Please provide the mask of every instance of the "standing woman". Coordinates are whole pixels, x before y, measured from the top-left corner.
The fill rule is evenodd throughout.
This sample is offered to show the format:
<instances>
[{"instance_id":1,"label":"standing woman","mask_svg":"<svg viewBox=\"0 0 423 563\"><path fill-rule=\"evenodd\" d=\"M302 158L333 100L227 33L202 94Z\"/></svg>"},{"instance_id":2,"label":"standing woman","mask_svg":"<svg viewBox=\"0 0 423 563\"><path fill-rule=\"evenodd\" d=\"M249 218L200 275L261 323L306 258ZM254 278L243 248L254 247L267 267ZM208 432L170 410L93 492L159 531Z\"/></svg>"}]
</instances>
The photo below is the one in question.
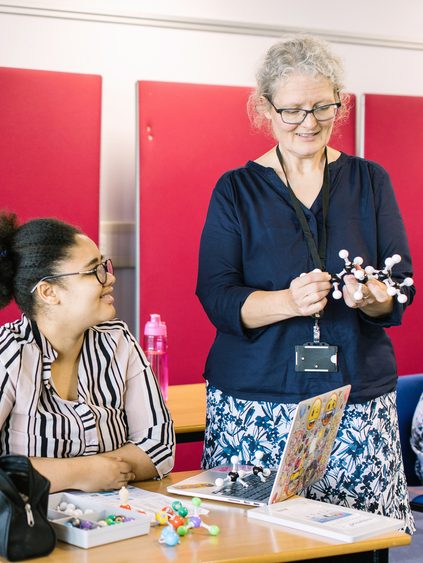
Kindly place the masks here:
<instances>
[{"instance_id":1,"label":"standing woman","mask_svg":"<svg viewBox=\"0 0 423 563\"><path fill-rule=\"evenodd\" d=\"M19 226L15 214L3 212L0 216L0 307L4 307L14 297L23 314L21 319L0 327L0 455L17 454L29 456L34 467L51 481L51 492L67 489L80 489L86 491L117 489L131 481L161 477L171 471L174 461L174 435L173 424L147 360L125 323L115 318L113 291L115 279L111 260L105 260L94 242L73 226L53 219L35 219Z\"/></svg>"},{"instance_id":2,"label":"standing woman","mask_svg":"<svg viewBox=\"0 0 423 563\"><path fill-rule=\"evenodd\" d=\"M308 496L405 519L408 531L413 529L400 448L396 406L396 366L393 349L384 327L400 325L404 310L413 300L414 288L406 287L407 303L402 304L388 294L386 285L374 278L367 283L359 300L354 297L358 281L352 276L344 276L343 299L335 301L331 294L331 274L342 270L343 262L337 253L346 248L352 257L362 256L365 264L381 269L386 258L398 253L403 259L394 269L394 277L400 281L412 275L410 254L404 228L388 173L376 163L345 154L329 146L331 134L345 109L341 60L331 52L328 44L310 36L298 36L272 45L257 73L257 87L250 100L250 108L255 122L270 129L277 143L271 150L240 168L226 172L214 188L201 240L197 294L217 333L207 359L204 376L207 382L207 418L203 467L229 463L232 455L238 455L242 464L252 462L256 449L263 450L266 464L278 465L296 404L303 399L349 383L353 387L326 476L307 491ZM313 328L320 330L320 340L338 348L335 371L305 372L295 365L295 348L313 340Z\"/></svg>"}]
</instances>

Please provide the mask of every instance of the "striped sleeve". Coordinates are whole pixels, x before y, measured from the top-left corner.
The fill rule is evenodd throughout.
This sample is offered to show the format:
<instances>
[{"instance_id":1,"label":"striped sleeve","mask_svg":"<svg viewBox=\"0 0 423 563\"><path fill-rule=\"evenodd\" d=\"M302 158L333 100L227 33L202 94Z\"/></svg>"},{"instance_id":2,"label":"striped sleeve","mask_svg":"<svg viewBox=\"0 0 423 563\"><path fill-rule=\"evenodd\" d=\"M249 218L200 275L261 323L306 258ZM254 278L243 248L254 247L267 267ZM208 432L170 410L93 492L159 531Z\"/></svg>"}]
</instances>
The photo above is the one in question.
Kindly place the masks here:
<instances>
[{"instance_id":1,"label":"striped sleeve","mask_svg":"<svg viewBox=\"0 0 423 563\"><path fill-rule=\"evenodd\" d=\"M127 336L130 349L127 376L127 385L125 395L125 408L128 425L128 440L144 450L155 465L159 476L163 477L172 470L174 463L175 437L173 423L158 386L157 381L141 348L128 331Z\"/></svg>"}]
</instances>

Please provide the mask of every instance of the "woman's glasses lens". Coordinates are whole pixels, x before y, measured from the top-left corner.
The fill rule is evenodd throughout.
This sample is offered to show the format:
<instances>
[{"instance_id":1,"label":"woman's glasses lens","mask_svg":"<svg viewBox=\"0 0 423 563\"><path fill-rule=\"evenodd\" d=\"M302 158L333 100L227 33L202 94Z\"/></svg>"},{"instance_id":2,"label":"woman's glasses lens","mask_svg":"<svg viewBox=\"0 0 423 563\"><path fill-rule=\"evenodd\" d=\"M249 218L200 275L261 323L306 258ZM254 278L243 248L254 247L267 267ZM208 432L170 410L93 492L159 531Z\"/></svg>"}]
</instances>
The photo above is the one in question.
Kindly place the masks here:
<instances>
[{"instance_id":1,"label":"woman's glasses lens","mask_svg":"<svg viewBox=\"0 0 423 563\"><path fill-rule=\"evenodd\" d=\"M114 272L112 261L109 259L104 262L100 263L96 268L96 275L99 282L103 285L106 283L107 279L107 275L108 273L113 274Z\"/></svg>"}]
</instances>

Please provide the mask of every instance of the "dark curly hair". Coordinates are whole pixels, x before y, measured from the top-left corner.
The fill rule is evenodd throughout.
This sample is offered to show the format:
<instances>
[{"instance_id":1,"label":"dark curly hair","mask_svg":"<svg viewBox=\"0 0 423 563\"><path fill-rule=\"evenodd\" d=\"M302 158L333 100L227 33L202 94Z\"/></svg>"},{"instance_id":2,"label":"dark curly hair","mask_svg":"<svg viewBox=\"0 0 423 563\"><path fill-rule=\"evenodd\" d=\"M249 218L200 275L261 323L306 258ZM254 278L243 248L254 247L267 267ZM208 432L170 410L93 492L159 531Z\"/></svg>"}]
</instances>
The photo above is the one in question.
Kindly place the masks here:
<instances>
[{"instance_id":1,"label":"dark curly hair","mask_svg":"<svg viewBox=\"0 0 423 563\"><path fill-rule=\"evenodd\" d=\"M47 218L33 219L19 226L16 213L0 211L0 308L4 307L14 298L19 307L29 318L33 318L35 313L35 295L30 292L34 286L42 277L56 274L57 264L67 257L70 249L75 243L75 236L82 233L78 228L53 218Z\"/></svg>"}]
</instances>

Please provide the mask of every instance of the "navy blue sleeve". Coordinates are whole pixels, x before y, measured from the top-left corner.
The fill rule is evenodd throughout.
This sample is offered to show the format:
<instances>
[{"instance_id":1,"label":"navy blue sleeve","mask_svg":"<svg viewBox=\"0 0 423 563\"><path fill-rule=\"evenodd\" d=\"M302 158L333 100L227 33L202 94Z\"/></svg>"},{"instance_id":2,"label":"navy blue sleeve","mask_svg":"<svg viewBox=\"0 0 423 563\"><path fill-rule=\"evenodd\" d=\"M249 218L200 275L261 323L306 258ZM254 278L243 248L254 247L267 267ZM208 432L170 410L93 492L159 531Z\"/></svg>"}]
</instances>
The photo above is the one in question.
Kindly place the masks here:
<instances>
[{"instance_id":1,"label":"navy blue sleeve","mask_svg":"<svg viewBox=\"0 0 423 563\"><path fill-rule=\"evenodd\" d=\"M393 267L392 274L393 280L400 283L407 277L413 276L410 252L406 232L389 175L381 166L372 162L371 177L376 213L378 255L384 258L397 254L401 255L401 262ZM402 286L402 293L407 295L407 302L401 305L394 296L394 304L392 314L381 317L369 317L360 311L361 317L370 323L385 327L396 326L401 324L404 311L412 302L416 291L414 285L410 287ZM378 269L384 268L384 263L379 263Z\"/></svg>"},{"instance_id":2,"label":"navy blue sleeve","mask_svg":"<svg viewBox=\"0 0 423 563\"><path fill-rule=\"evenodd\" d=\"M199 257L199 268L196 293L205 311L213 325L221 332L236 335L249 335L251 331L245 330L241 320L240 311L247 297L258 288L244 286L242 255L242 242L241 231L237 213L235 189L232 185L230 173L226 173L218 182L213 192L201 238Z\"/></svg>"}]
</instances>

